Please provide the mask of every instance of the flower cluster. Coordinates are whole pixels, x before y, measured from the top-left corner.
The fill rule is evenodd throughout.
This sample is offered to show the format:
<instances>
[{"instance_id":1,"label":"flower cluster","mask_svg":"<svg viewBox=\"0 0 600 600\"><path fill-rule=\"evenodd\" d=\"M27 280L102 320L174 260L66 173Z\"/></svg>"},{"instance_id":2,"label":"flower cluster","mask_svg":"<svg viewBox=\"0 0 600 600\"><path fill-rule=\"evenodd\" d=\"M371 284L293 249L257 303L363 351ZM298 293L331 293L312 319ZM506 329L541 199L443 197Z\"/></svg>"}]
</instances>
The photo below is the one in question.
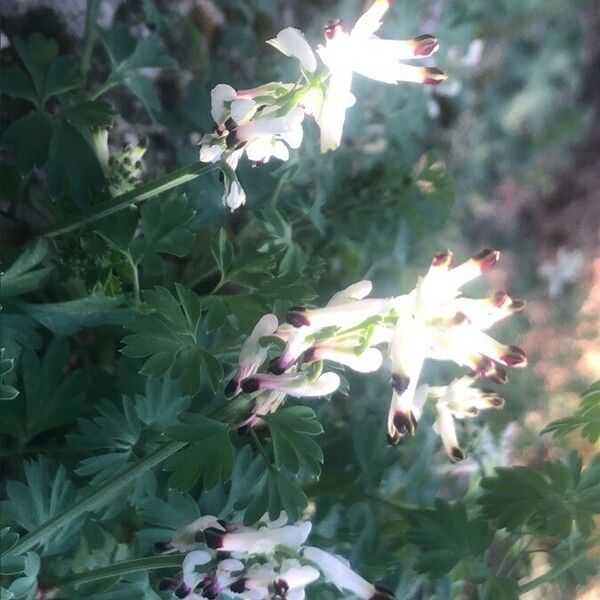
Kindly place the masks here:
<instances>
[{"instance_id":1,"label":"flower cluster","mask_svg":"<svg viewBox=\"0 0 600 600\"><path fill-rule=\"evenodd\" d=\"M393 600L392 593L365 580L350 568L345 560L318 548L304 545L311 529L311 522L305 521L295 524L287 524L287 516L283 513L275 522L263 519L256 529L233 523L228 523L213 516L203 516L178 531L171 541L155 543L155 551L159 553L186 552L180 578L163 580L160 587L162 591L171 590L177 598L214 600L220 597L237 598L248 600L304 600L305 587L323 577L341 590L348 591L365 600ZM201 544L196 541L197 537L203 538Z\"/></svg>"},{"instance_id":2,"label":"flower cluster","mask_svg":"<svg viewBox=\"0 0 600 600\"><path fill-rule=\"evenodd\" d=\"M368 298L372 288L371 281L361 281L334 295L324 308L292 307L281 326L273 314L264 315L243 345L238 366L225 391L230 398L241 392L254 395L254 412L239 426L252 427L260 424L262 415L275 411L287 395L295 397L313 397L329 395L340 386L340 376L334 372L323 372L323 361L336 363L362 373L377 371L385 363L391 371L391 400L388 418L388 443L395 445L414 432L426 401L429 396L435 400L436 428L450 457L456 461L464 458L456 437L454 419L476 416L481 409L502 407L503 401L496 393L472 386L482 378L504 384L507 379L506 367L526 366L526 356L519 347L500 343L484 332L496 322L522 309L524 304L499 291L486 298L475 299L462 296L459 288L496 264L499 251L485 250L458 266L449 250L436 255L427 273L410 293L390 298ZM446 386L418 386L423 364L427 358L453 362L466 369L465 375ZM269 363L266 344L277 339L283 347L282 353Z\"/></svg>"},{"instance_id":3,"label":"flower cluster","mask_svg":"<svg viewBox=\"0 0 600 600\"><path fill-rule=\"evenodd\" d=\"M322 152L336 149L340 145L346 111L356 101L350 90L354 73L385 83L394 84L401 81L437 85L447 78L438 68L407 65L401 61L428 57L438 49L437 39L430 35L421 35L411 40L389 40L380 38L375 35L390 4L390 0L376 0L349 31L338 21L328 24L325 30L325 44L318 46L316 51L325 68L318 71L317 58L300 30L289 27L267 42L287 56L294 57L299 61L301 74L296 84L274 82L247 90L237 90L226 84L218 84L211 92L212 116L216 124L214 131L201 138L200 158L202 162L222 161L225 188L222 202L233 211L245 202L245 193L234 172L243 154L254 164L266 163L273 157L286 161L289 157L289 149L299 148L303 137L302 125L305 115L312 116L320 127Z\"/></svg>"}]
</instances>

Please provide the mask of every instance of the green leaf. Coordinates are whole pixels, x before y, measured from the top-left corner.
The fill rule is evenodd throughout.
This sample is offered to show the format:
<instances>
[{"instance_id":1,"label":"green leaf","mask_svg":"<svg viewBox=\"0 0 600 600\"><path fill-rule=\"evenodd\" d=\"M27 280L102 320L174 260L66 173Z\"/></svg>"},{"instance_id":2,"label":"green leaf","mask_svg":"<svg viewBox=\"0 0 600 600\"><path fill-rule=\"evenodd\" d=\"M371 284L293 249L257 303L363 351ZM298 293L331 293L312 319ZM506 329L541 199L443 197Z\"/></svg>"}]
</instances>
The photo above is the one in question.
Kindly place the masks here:
<instances>
[{"instance_id":1,"label":"green leaf","mask_svg":"<svg viewBox=\"0 0 600 600\"><path fill-rule=\"evenodd\" d=\"M153 202L146 202L141 209L141 219L140 224L143 235L132 242L131 251L135 263L139 264L147 257L157 253L166 253L181 257L185 256L189 251L194 240L194 234L190 227L190 223L196 211L190 209L184 195L173 194Z\"/></svg>"},{"instance_id":2,"label":"green leaf","mask_svg":"<svg viewBox=\"0 0 600 600\"><path fill-rule=\"evenodd\" d=\"M245 508L244 522L247 526L255 523L267 512L271 520L276 519L284 509L291 521L296 521L301 517L308 504L307 497L297 484L265 463L262 456L258 456L248 470L248 480L255 483L251 484L245 495L235 503L235 508L239 510Z\"/></svg>"},{"instance_id":3,"label":"green leaf","mask_svg":"<svg viewBox=\"0 0 600 600\"><path fill-rule=\"evenodd\" d=\"M9 269L0 276L0 296L5 297L21 295L39 288L53 268L41 266L41 264L47 256L49 252L49 243L43 238L39 238L35 245L23 251L20 256L16 259Z\"/></svg>"},{"instance_id":4,"label":"green leaf","mask_svg":"<svg viewBox=\"0 0 600 600\"><path fill-rule=\"evenodd\" d=\"M67 478L65 466L59 465L56 470L52 470L49 462L44 456L35 461L25 461L23 465L26 483L18 481L9 481L6 486L6 492L8 499L2 503L2 510L5 517L19 525L29 532L34 530L47 521L69 507L74 503L76 494L75 488ZM76 540L82 520L75 520L41 543L42 553L46 555L59 554L70 548Z\"/></svg>"},{"instance_id":5,"label":"green leaf","mask_svg":"<svg viewBox=\"0 0 600 600\"><path fill-rule=\"evenodd\" d=\"M41 167L46 163L53 134L53 123L51 115L44 111L34 110L14 121L5 130L0 140L2 147L13 149L16 154L16 165L20 173L26 175L35 167Z\"/></svg>"},{"instance_id":6,"label":"green leaf","mask_svg":"<svg viewBox=\"0 0 600 600\"><path fill-rule=\"evenodd\" d=\"M60 115L76 127L82 129L88 127L109 127L113 122L118 113L109 103L101 100L84 101L64 109Z\"/></svg>"},{"instance_id":7,"label":"green leaf","mask_svg":"<svg viewBox=\"0 0 600 600\"><path fill-rule=\"evenodd\" d=\"M43 431L53 429L73 420L87 408L85 401L88 384L84 371L80 369L66 371L70 361L70 350L66 339L55 337L51 342L44 356L40 359L34 351L26 350L23 354L20 367L22 383L21 387L22 397L7 401L0 408L0 432L26 440Z\"/></svg>"},{"instance_id":8,"label":"green leaf","mask_svg":"<svg viewBox=\"0 0 600 600\"><path fill-rule=\"evenodd\" d=\"M593 527L593 515L600 512L600 456L595 457L585 470L581 471L581 459L574 452L569 455L567 463L559 462L547 463L539 469L520 466L508 468L497 468L495 476L482 478L481 486L484 491L478 500L483 518L493 519L497 526L512 531L518 531L523 527L559 538L568 537L574 521L583 536L588 536Z\"/></svg>"},{"instance_id":9,"label":"green leaf","mask_svg":"<svg viewBox=\"0 0 600 600\"><path fill-rule=\"evenodd\" d=\"M302 470L314 477L319 477L323 460L322 450L312 437L323 433L323 428L316 418L316 414L311 408L304 406L283 407L272 414L262 417L268 425L272 440L275 462L279 469L284 467L297 474Z\"/></svg>"},{"instance_id":10,"label":"green leaf","mask_svg":"<svg viewBox=\"0 0 600 600\"><path fill-rule=\"evenodd\" d=\"M198 295L176 283L176 297L166 289L159 287L145 292L146 307L152 313L139 315L129 327L134 332L123 339L124 347L121 352L129 358L147 358L141 372L160 377L170 372L172 379L181 381L184 392L192 395L198 392L203 381L207 381L215 391L222 378L222 368L210 351L211 338L205 330L202 315L202 306Z\"/></svg>"},{"instance_id":11,"label":"green leaf","mask_svg":"<svg viewBox=\"0 0 600 600\"><path fill-rule=\"evenodd\" d=\"M515 580L503 577L496 577L492 577L486 582L483 597L484 600L518 600L519 596L518 586Z\"/></svg>"},{"instance_id":12,"label":"green leaf","mask_svg":"<svg viewBox=\"0 0 600 600\"><path fill-rule=\"evenodd\" d=\"M108 82L125 84L134 94L138 96L152 117L155 118L155 114L160 108L157 92L152 81L140 74L140 70L148 67L161 68L177 68L178 62L169 56L160 37L155 32L137 40L131 35L127 26L123 23L115 22L111 29L100 32L100 37L108 53L113 68Z\"/></svg>"},{"instance_id":13,"label":"green leaf","mask_svg":"<svg viewBox=\"0 0 600 600\"><path fill-rule=\"evenodd\" d=\"M102 325L124 325L131 321L134 312L125 306L125 298L121 296L111 297L98 292L87 297L63 302L39 304L33 304L23 303L21 306L25 312L38 322L57 334L69 335L85 327L92 327Z\"/></svg>"},{"instance_id":14,"label":"green leaf","mask_svg":"<svg viewBox=\"0 0 600 600\"><path fill-rule=\"evenodd\" d=\"M14 359L10 358L4 358L5 348L0 348L0 401L6 401L15 399L19 393L19 392L16 388L9 384L5 383L5 378L14 370Z\"/></svg>"},{"instance_id":15,"label":"green leaf","mask_svg":"<svg viewBox=\"0 0 600 600\"><path fill-rule=\"evenodd\" d=\"M18 361L24 348L32 350L39 349L42 345L42 337L36 330L38 325L34 320L25 315L15 314L2 312L0 320L0 330L2 342L6 349L7 357L12 359Z\"/></svg>"},{"instance_id":16,"label":"green leaf","mask_svg":"<svg viewBox=\"0 0 600 600\"><path fill-rule=\"evenodd\" d=\"M220 482L226 480L232 472L234 459L234 449L229 436L229 425L197 414L186 414L181 417L182 424L169 428L166 434L173 440L191 442L189 446L167 459L164 466L165 470L171 472L169 479L169 485L184 491L190 490L202 476L203 490L211 489Z\"/></svg>"},{"instance_id":17,"label":"green leaf","mask_svg":"<svg viewBox=\"0 0 600 600\"><path fill-rule=\"evenodd\" d=\"M3 69L2 77L0 79L0 93L27 100L34 104L38 104L35 88L31 77L22 69L15 65L6 65Z\"/></svg>"},{"instance_id":18,"label":"green leaf","mask_svg":"<svg viewBox=\"0 0 600 600\"><path fill-rule=\"evenodd\" d=\"M73 202L79 206L91 205L104 186L104 175L98 159L89 142L80 131L64 118L59 118L56 123L49 149L46 166L47 184L50 194L57 195L68 191Z\"/></svg>"},{"instance_id":19,"label":"green leaf","mask_svg":"<svg viewBox=\"0 0 600 600\"><path fill-rule=\"evenodd\" d=\"M415 565L416 570L420 573L426 573L433 578L438 578L448 573L462 560L477 557L487 549L493 540L494 533L482 518L468 518L464 503L458 502L452 504L437 498L434 509L428 509L411 511L406 514L409 524L408 537L409 541L417 546L421 553Z\"/></svg>"},{"instance_id":20,"label":"green leaf","mask_svg":"<svg viewBox=\"0 0 600 600\"><path fill-rule=\"evenodd\" d=\"M543 429L542 434L547 433L552 433L554 437L563 437L576 429L581 428L581 435L592 443L595 444L600 436L600 381L597 381L587 390L583 396L579 407L573 415L560 419L549 424Z\"/></svg>"},{"instance_id":21,"label":"green leaf","mask_svg":"<svg viewBox=\"0 0 600 600\"><path fill-rule=\"evenodd\" d=\"M47 39L39 33L34 33L25 40L19 37L13 38L14 45L20 57L32 78L35 91L36 99L27 98L41 107L49 97L62 94L81 86L84 82L84 76L79 70L78 61L72 56L58 56L58 47L55 41ZM11 79L8 87L14 91L22 92L27 89L22 76L17 74L18 83L15 91L15 75L11 73Z\"/></svg>"}]
</instances>

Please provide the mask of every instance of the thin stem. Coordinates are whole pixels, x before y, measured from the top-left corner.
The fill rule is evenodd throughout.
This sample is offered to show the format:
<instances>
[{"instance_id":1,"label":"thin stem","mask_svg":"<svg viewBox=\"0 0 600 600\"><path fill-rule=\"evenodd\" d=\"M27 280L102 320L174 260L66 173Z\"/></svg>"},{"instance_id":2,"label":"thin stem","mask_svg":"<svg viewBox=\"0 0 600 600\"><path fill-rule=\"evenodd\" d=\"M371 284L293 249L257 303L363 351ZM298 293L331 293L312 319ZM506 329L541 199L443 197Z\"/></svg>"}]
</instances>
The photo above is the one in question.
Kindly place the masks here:
<instances>
[{"instance_id":1,"label":"thin stem","mask_svg":"<svg viewBox=\"0 0 600 600\"><path fill-rule=\"evenodd\" d=\"M591 540L577 553L563 563L551 569L542 575L524 584L519 587L519 595L526 593L542 585L551 581L559 576L570 568L600 542L600 538L596 538Z\"/></svg>"},{"instance_id":2,"label":"thin stem","mask_svg":"<svg viewBox=\"0 0 600 600\"><path fill-rule=\"evenodd\" d=\"M46 583L45 587L51 590L55 590L69 585L93 581L120 576L131 573L170 568L176 568L180 567L185 556L184 554L171 554L173 555L147 557L130 560L103 567L74 574L58 580Z\"/></svg>"},{"instance_id":3,"label":"thin stem","mask_svg":"<svg viewBox=\"0 0 600 600\"><path fill-rule=\"evenodd\" d=\"M82 52L81 67L83 74L87 77L89 70L91 61L91 57L96 38L96 33L95 26L99 10L100 0L88 0L86 10L84 41L84 47Z\"/></svg>"},{"instance_id":4,"label":"thin stem","mask_svg":"<svg viewBox=\"0 0 600 600\"><path fill-rule=\"evenodd\" d=\"M113 79L108 79L104 84L90 95L90 100L95 100L99 99L102 95L114 87L116 87L120 82Z\"/></svg>"},{"instance_id":5,"label":"thin stem","mask_svg":"<svg viewBox=\"0 0 600 600\"><path fill-rule=\"evenodd\" d=\"M139 272L137 265L134 260L130 252L126 252L125 254L127 261L131 267L132 275L132 280L134 291L134 295L135 307L139 308L141 303L140 292Z\"/></svg>"},{"instance_id":6,"label":"thin stem","mask_svg":"<svg viewBox=\"0 0 600 600\"><path fill-rule=\"evenodd\" d=\"M269 457L264 447L260 441L256 433L251 426L249 430L253 441L266 463L269 469L273 470L273 466Z\"/></svg>"},{"instance_id":7,"label":"thin stem","mask_svg":"<svg viewBox=\"0 0 600 600\"><path fill-rule=\"evenodd\" d=\"M55 237L115 213L131 205L155 196L163 192L179 186L221 167L219 163L208 164L198 162L179 169L140 186L130 191L92 206L81 214L63 223L47 229L44 233L47 237Z\"/></svg>"},{"instance_id":8,"label":"thin stem","mask_svg":"<svg viewBox=\"0 0 600 600\"><path fill-rule=\"evenodd\" d=\"M84 514L100 507L106 503L118 492L124 487L133 482L143 474L162 462L185 446L186 442L171 442L157 449L157 450L123 472L103 484L81 500L74 506L49 520L36 530L32 531L22 538L9 550L10 554L21 554L47 539L51 535L63 527Z\"/></svg>"}]
</instances>

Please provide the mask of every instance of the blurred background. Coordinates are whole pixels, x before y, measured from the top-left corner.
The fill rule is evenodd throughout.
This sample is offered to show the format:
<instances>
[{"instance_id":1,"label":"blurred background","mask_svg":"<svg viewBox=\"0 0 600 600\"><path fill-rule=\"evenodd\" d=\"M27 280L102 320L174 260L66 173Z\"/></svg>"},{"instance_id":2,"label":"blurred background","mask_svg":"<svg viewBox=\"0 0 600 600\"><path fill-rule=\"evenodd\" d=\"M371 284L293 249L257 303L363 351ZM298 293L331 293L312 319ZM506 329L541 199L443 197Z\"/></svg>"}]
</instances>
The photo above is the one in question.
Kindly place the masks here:
<instances>
[{"instance_id":1,"label":"blurred background","mask_svg":"<svg viewBox=\"0 0 600 600\"><path fill-rule=\"evenodd\" d=\"M399 458L383 445L382 418L387 400L386 377L351 380L352 399L342 397L323 408L331 435L325 463L337 453L347 453L346 438L334 436L342 421L354 423L352 473L366 482L384 472L389 493L418 504L437 494L451 498L471 483L470 472L489 473L494 465L533 464L561 454L561 448L542 443L536 433L549 421L573 412L584 389L600 375L600 4L579 0L396 0L385 19L381 37L408 38L428 32L439 38L440 50L430 61L448 73L449 81L434 89L408 85L386 86L355 76L356 105L349 110L342 146L337 152L319 155L316 126L305 125L305 143L289 162L239 170L248 194L248 205L231 216L223 214L219 181L202 178L189 187L199 229L206 228L206 244L200 238L184 268L189 281L202 261L215 223L251 242L260 225L251 221L253 214L275 229L279 212L292 229L272 242L288 244L284 259L311 273L321 300L352 281L367 277L374 281L376 295L409 291L435 251L450 247L460 261L487 246L502 250L500 265L473 286L474 292L501 289L527 302L526 312L500 328L498 338L513 341L528 351L530 368L514 373L505 390L506 410L465 423L460 434L471 460L455 467L438 459L435 467L423 468L440 452L436 436L422 427ZM199 136L211 129L210 89L220 81L241 88L295 77L296 66L263 42L288 25L302 29L313 46L322 41L323 24L338 16L352 24L366 4L358 0L104 0L99 3L98 24L105 30L122 21L135 38L156 30L181 69L145 69L142 75L153 84L136 94L120 86L106 95L121 114L108 137L113 147L147 137L146 172L149 178L196 159ZM38 31L58 41L62 52L80 53L85 26L85 0L2 0L1 63L15 59L9 38ZM369 553L368 515L357 505L349 511L349 532L357 536L351 552ZM91 58L91 85L104 82L109 60L99 45ZM24 110L19 101L7 100L2 107L3 124L9 123ZM319 507L324 517L321 533L341 515L339 505ZM100 265L84 266L82 276L91 290L98 286ZM5 223L7 237L17 247L24 234L16 220ZM585 457L598 451L574 435L572 442ZM431 379L448 380L450 367L431 366ZM211 290L211 281L195 282L197 292ZM599 598L600 592L591 585L582 597Z\"/></svg>"}]
</instances>

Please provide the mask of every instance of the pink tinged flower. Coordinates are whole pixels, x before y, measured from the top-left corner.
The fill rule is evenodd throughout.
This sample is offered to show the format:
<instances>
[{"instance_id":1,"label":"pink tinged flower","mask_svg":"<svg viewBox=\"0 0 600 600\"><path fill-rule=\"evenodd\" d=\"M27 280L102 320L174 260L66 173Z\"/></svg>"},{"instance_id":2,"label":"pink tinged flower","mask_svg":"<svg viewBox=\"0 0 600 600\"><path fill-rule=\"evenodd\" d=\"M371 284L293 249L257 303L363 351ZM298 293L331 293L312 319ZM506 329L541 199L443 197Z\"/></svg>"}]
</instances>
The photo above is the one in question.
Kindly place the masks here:
<instances>
[{"instance_id":1,"label":"pink tinged flower","mask_svg":"<svg viewBox=\"0 0 600 600\"><path fill-rule=\"evenodd\" d=\"M258 390L278 390L294 397L319 397L328 395L337 390L340 384L340 378L336 373L330 372L321 374L316 380L309 380L304 373L296 373L279 375L269 374L260 374L244 379L241 383L242 390L247 393L251 393Z\"/></svg>"},{"instance_id":2,"label":"pink tinged flower","mask_svg":"<svg viewBox=\"0 0 600 600\"><path fill-rule=\"evenodd\" d=\"M197 545L195 538L196 534L210 527L223 528L216 516L210 515L205 515L198 518L177 531L170 542L158 542L154 544L154 552L161 554L168 554L178 551L183 552L194 549Z\"/></svg>"},{"instance_id":3,"label":"pink tinged flower","mask_svg":"<svg viewBox=\"0 0 600 600\"><path fill-rule=\"evenodd\" d=\"M258 322L251 333L242 345L239 356L239 365L236 373L227 386L225 391L226 395L230 397L234 396L240 392L240 381L255 374L260 366L267 357L267 349L261 346L260 342L260 338L274 334L278 326L278 322L277 317L273 314L266 314Z\"/></svg>"},{"instance_id":4,"label":"pink tinged flower","mask_svg":"<svg viewBox=\"0 0 600 600\"><path fill-rule=\"evenodd\" d=\"M350 567L345 561L334 555L315 547L306 547L303 553L304 557L314 563L323 574L325 578L339 589L351 592L363 600L393 600L394 596L392 592L384 588L375 585L367 581L354 571Z\"/></svg>"},{"instance_id":5,"label":"pink tinged flower","mask_svg":"<svg viewBox=\"0 0 600 600\"><path fill-rule=\"evenodd\" d=\"M253 428L263 424L262 416L275 412L282 403L286 395L284 392L274 391L268 391L261 394L256 398L252 413L249 417L237 425L237 430L239 434L243 434L249 428Z\"/></svg>"},{"instance_id":6,"label":"pink tinged flower","mask_svg":"<svg viewBox=\"0 0 600 600\"><path fill-rule=\"evenodd\" d=\"M288 57L294 57L298 59L303 69L311 73L315 72L317 65L316 58L304 36L298 29L288 27L277 34L276 38L267 41L267 43L274 47Z\"/></svg>"},{"instance_id":7,"label":"pink tinged flower","mask_svg":"<svg viewBox=\"0 0 600 600\"><path fill-rule=\"evenodd\" d=\"M480 329L485 330L489 328L497 322L524 309L525 303L519 300L512 299L505 291L498 291L488 298L480 299L464 298L460 297L449 303L447 311L447 316L456 315L458 312L464 314L472 324Z\"/></svg>"},{"instance_id":8,"label":"pink tinged flower","mask_svg":"<svg viewBox=\"0 0 600 600\"><path fill-rule=\"evenodd\" d=\"M315 330L333 326L342 329L350 328L361 324L369 318L388 314L394 305L394 301L390 299L363 299L365 300L350 301L318 309L305 309L298 307L289 311L286 316L285 321L296 327L310 327Z\"/></svg>"},{"instance_id":9,"label":"pink tinged flower","mask_svg":"<svg viewBox=\"0 0 600 600\"><path fill-rule=\"evenodd\" d=\"M205 540L208 547L217 550L229 552L242 552L250 554L269 554L278 546L284 546L298 548L306 541L311 529L311 523L306 521L296 525L287 525L279 527L264 527L255 531L224 532L216 528L211 528L205 531Z\"/></svg>"},{"instance_id":10,"label":"pink tinged flower","mask_svg":"<svg viewBox=\"0 0 600 600\"><path fill-rule=\"evenodd\" d=\"M236 581L237 577L233 574L243 570L245 566L239 559L227 558L220 561L215 569L209 572L201 584L202 594L199 598L217 598L223 592L227 592L230 585Z\"/></svg>"}]
</instances>

